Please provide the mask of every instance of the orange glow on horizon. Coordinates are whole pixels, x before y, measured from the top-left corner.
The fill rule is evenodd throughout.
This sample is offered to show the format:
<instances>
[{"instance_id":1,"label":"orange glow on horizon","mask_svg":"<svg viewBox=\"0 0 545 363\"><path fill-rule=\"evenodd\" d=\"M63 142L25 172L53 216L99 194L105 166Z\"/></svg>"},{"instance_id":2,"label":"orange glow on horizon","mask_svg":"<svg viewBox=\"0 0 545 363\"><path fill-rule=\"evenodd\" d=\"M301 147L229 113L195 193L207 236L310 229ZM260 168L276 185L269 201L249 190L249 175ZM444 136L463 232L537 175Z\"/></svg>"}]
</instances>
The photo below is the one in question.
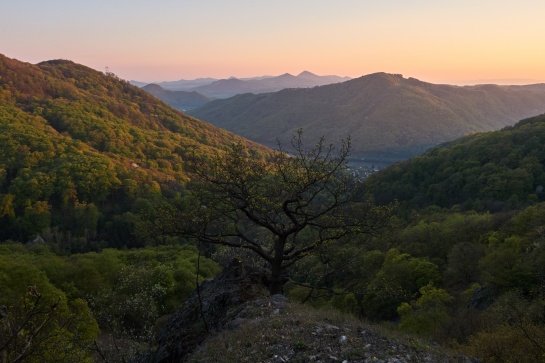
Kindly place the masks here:
<instances>
[{"instance_id":1,"label":"orange glow on horizon","mask_svg":"<svg viewBox=\"0 0 545 363\"><path fill-rule=\"evenodd\" d=\"M11 15L0 24L0 52L9 57L33 63L63 57L102 71L106 65L121 78L149 82L207 77L222 78L233 76L241 78L288 73L297 74L305 70L318 74L357 77L380 71L396 73L434 83L457 83L475 80L498 80L507 79L545 82L545 48L541 46L545 28L542 16L545 11L545 2L533 0L520 0L515 3L505 0L484 0L477 2L465 0L439 2L390 0L378 3L346 0L341 7L324 0L279 1L265 5L245 0L228 3L212 0L214 7L198 2L191 3L171 2L160 5L139 0L126 7L110 4L107 11L96 5L59 0L44 3L33 0L32 8L20 2L8 2L4 10Z\"/></svg>"}]
</instances>

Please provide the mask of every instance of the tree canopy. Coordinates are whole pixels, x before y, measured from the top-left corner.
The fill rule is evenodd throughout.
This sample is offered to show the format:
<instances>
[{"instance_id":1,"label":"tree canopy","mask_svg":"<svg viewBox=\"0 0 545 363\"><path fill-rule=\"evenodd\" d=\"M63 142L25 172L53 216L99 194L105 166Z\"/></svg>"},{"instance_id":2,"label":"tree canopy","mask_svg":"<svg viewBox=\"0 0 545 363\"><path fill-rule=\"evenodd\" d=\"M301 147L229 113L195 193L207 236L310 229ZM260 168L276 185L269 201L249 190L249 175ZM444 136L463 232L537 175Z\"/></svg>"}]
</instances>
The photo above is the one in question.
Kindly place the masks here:
<instances>
[{"instance_id":1,"label":"tree canopy","mask_svg":"<svg viewBox=\"0 0 545 363\"><path fill-rule=\"evenodd\" d=\"M398 200L410 208L418 208L433 205L449 208L457 204L462 205L469 209L497 211L503 208L515 208L544 200L545 170L544 166L545 154L545 114L521 121L514 126L497 131L470 135L433 149L408 161L394 165L383 172L371 176L366 183L378 203L387 203L393 200Z\"/></svg>"},{"instance_id":2,"label":"tree canopy","mask_svg":"<svg viewBox=\"0 0 545 363\"><path fill-rule=\"evenodd\" d=\"M234 135L176 111L147 93L110 73L105 74L69 61L60 60L31 65L0 55L0 225L0 239L9 239L25 242L35 239L38 233L47 242L57 244L58 250L64 253L98 250L104 247L133 247L142 246L147 243L133 233L142 205L161 196L174 196L188 180L187 161L192 153L203 159L237 141L246 142ZM265 151L263 147L253 144L256 150Z\"/></svg>"},{"instance_id":3,"label":"tree canopy","mask_svg":"<svg viewBox=\"0 0 545 363\"><path fill-rule=\"evenodd\" d=\"M341 147L337 149L331 144L327 145L322 137L313 148L304 149L300 130L292 142L296 154L290 155L281 149L268 160L248 156L251 151L241 144L236 144L226 153L204 163L196 159L193 166L198 180L189 188L193 191L194 205L189 215L179 217L183 226L182 233L195 237L202 242L250 250L269 265L271 270L270 294L282 293L285 270L315 251L318 247L354 234L372 232L387 223L389 208L376 208L357 187L356 179L348 172L346 160L350 150L350 140L343 141Z\"/></svg>"}]
</instances>

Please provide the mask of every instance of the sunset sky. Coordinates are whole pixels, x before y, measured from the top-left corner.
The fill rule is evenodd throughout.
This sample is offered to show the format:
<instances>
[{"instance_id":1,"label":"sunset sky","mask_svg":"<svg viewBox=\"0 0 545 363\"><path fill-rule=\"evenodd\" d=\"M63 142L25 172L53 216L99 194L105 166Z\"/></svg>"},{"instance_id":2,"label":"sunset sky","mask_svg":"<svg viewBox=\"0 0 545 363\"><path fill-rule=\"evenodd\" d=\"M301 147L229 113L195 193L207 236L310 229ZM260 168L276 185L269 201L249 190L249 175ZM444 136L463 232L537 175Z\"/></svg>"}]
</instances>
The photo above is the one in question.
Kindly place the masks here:
<instances>
[{"instance_id":1,"label":"sunset sky","mask_svg":"<svg viewBox=\"0 0 545 363\"><path fill-rule=\"evenodd\" d=\"M397 73L435 83L467 83L491 81L498 83L532 83L545 81L545 1L540 0L324 0L85 0L5 0L0 8L0 53L12 58L32 63L53 59L68 59L103 71L106 67L123 79L153 82L204 77L226 78L230 76L243 77L288 73L297 74L305 70L321 75L332 74L355 77L379 71Z\"/></svg>"}]
</instances>

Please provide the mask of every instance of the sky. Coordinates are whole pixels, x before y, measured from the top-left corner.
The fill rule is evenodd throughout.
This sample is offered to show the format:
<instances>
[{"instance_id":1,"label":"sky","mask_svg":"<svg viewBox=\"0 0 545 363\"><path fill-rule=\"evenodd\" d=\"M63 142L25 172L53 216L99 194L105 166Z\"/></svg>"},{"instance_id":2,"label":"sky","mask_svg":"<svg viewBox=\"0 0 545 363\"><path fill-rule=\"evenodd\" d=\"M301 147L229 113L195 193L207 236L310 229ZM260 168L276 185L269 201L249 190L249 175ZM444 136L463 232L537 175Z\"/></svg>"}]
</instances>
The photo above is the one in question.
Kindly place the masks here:
<instances>
[{"instance_id":1,"label":"sky","mask_svg":"<svg viewBox=\"0 0 545 363\"><path fill-rule=\"evenodd\" d=\"M273 1L253 0L3 0L0 6L0 53L8 57L31 63L54 59L67 59L103 71L107 68L122 79L154 82L201 78L249 77L290 73L295 75L305 70L318 74L357 77L376 72L396 73L434 83L470 84L475 83L528 83L545 82L545 0L277 0Z\"/></svg>"}]
</instances>

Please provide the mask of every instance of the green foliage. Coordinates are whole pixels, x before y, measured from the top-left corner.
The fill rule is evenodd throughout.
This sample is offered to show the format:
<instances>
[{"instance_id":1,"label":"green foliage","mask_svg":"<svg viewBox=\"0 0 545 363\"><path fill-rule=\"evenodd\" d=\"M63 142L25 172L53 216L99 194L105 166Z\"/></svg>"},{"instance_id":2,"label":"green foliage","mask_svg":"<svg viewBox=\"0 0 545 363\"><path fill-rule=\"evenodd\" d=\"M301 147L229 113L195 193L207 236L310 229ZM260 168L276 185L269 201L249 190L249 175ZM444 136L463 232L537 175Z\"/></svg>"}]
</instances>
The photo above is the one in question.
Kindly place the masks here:
<instances>
[{"instance_id":1,"label":"green foliage","mask_svg":"<svg viewBox=\"0 0 545 363\"><path fill-rule=\"evenodd\" d=\"M397 215L382 234L367 236L345 233L346 224L356 227L385 226L391 207L378 208L372 203L354 203L344 198L353 181L346 173L331 173L332 165L312 153L290 158L278 153L275 165L265 162L265 149L253 149L233 136L177 112L121 80L66 61L51 61L34 66L0 57L0 240L35 241L25 245L0 242L0 347L12 360L22 353L27 361L89 361L89 347L102 329L95 348L113 360L124 360L148 347L159 321L172 312L195 287L195 280L211 277L219 271L216 264L202 257L200 276L196 276L197 250L189 247L166 246L136 250L110 249L179 243L179 231L202 232L202 226L212 227L199 235L256 252L267 261L284 258L276 277L287 271L294 284L288 285L289 296L318 306L327 305L374 320L395 320L399 313L401 330L457 342L486 361L540 361L544 353L543 287L545 283L545 165L545 116L524 120L514 127L487 134L475 134L433 150L409 162L396 165L369 178L364 187L374 193L377 203L400 201ZM214 189L208 184L198 192L188 173L190 159L202 167L201 176L216 184ZM413 143L418 135L388 133L391 142ZM177 237L161 237L153 227L169 227ZM341 199L344 205L332 214L319 212L326 209ZM377 77L376 82L405 82L397 77ZM225 256L225 250L209 248L206 255ZM313 228L297 229L310 220ZM413 109L412 99L401 110ZM23 327L20 334L6 328ZM385 108L379 115L386 117L390 111ZM331 150L320 144L327 156Z\"/></svg>"},{"instance_id":2,"label":"green foliage","mask_svg":"<svg viewBox=\"0 0 545 363\"><path fill-rule=\"evenodd\" d=\"M433 205L448 207L460 204L469 209L497 211L503 208L515 208L541 200L545 197L543 190L545 183L545 171L543 163L545 159L545 151L542 146L545 142L545 116L540 116L521 121L515 126L494 132L471 135L432 150L423 155L406 162L397 164L385 171L369 178L367 184L376 197L378 201L385 202L395 199L402 201L408 206L417 207Z\"/></svg>"},{"instance_id":3,"label":"green foliage","mask_svg":"<svg viewBox=\"0 0 545 363\"><path fill-rule=\"evenodd\" d=\"M487 361L539 361L543 359L543 296L545 256L545 203L538 203L543 197L542 192L545 154L542 146L545 139L544 116L522 121L514 127L497 132L471 136L432 151L409 162L397 165L369 178L368 185L375 194L378 201L400 200L399 219L395 229L391 231L390 243L401 251L415 256L428 258L439 266L442 279L434 282L441 294L431 294L440 300L442 295L449 302L436 305L441 309L419 306L420 298L413 298L400 305L398 312L401 318L400 329L418 334L431 335L444 341L456 341L470 353Z\"/></svg>"},{"instance_id":4,"label":"green foliage","mask_svg":"<svg viewBox=\"0 0 545 363\"><path fill-rule=\"evenodd\" d=\"M494 287L498 289L511 289L518 288L526 290L528 289L527 283L531 283L531 272L527 270L529 266L523 266L522 261L520 238L516 237L508 237L502 240L494 236L489 237L486 256L481 261L481 268L485 273L486 281Z\"/></svg>"},{"instance_id":5,"label":"green foliage","mask_svg":"<svg viewBox=\"0 0 545 363\"><path fill-rule=\"evenodd\" d=\"M425 259L412 257L408 254L404 254L395 249L391 249L386 253L383 264L369 285L363 303L364 309L363 314L370 319L393 319L396 315L396 310L403 302L407 302L416 298L419 294L419 290L430 283L438 284L441 278L438 267Z\"/></svg>"},{"instance_id":6,"label":"green foliage","mask_svg":"<svg viewBox=\"0 0 545 363\"><path fill-rule=\"evenodd\" d=\"M418 299L410 303L404 302L398 307L397 311L401 319L399 326L399 330L437 338L439 334L452 320L448 307L455 299L448 294L446 290L437 288L431 284L421 287L419 291L421 295Z\"/></svg>"},{"instance_id":7,"label":"green foliage","mask_svg":"<svg viewBox=\"0 0 545 363\"><path fill-rule=\"evenodd\" d=\"M449 212L430 209L428 213L424 213L415 225L411 225L403 229L399 235L399 244L401 249L417 257L426 257L430 259L441 267L443 267L447 261L447 257L452 247L462 242L473 244L478 243L481 235L486 233L492 228L493 222L492 216L488 214Z\"/></svg>"},{"instance_id":8,"label":"green foliage","mask_svg":"<svg viewBox=\"0 0 545 363\"><path fill-rule=\"evenodd\" d=\"M473 283L481 280L480 276L479 262L484 255L484 247L481 243L463 242L459 242L452 247L448 254L447 258L448 262L444 272L444 280L446 286L455 291L460 291L465 289Z\"/></svg>"},{"instance_id":9,"label":"green foliage","mask_svg":"<svg viewBox=\"0 0 545 363\"><path fill-rule=\"evenodd\" d=\"M545 300L543 296L530 300L515 292L509 292L504 295L483 314L483 329L470 338L467 348L469 353L487 362L535 362L542 361L545 356Z\"/></svg>"},{"instance_id":10,"label":"green foliage","mask_svg":"<svg viewBox=\"0 0 545 363\"><path fill-rule=\"evenodd\" d=\"M68 300L64 292L51 284L43 272L12 255L9 259L4 255L0 255L0 282L2 289L0 296L0 355L9 361L42 362L76 361L91 362L91 355L89 349L99 332L98 327L85 301L78 299Z\"/></svg>"},{"instance_id":11,"label":"green foliage","mask_svg":"<svg viewBox=\"0 0 545 363\"><path fill-rule=\"evenodd\" d=\"M479 358L486 362L500 363L501 362L541 362L545 357L545 353L542 347L537 346L524 335L527 333L539 338L542 343L544 338L542 326L530 325L525 327L525 330L520 330L519 328L507 325L495 326L493 330L485 330L478 333L471 339L467 349L468 354Z\"/></svg>"},{"instance_id":12,"label":"green foliage","mask_svg":"<svg viewBox=\"0 0 545 363\"><path fill-rule=\"evenodd\" d=\"M350 140L344 140L337 151L332 144L327 145L321 137L314 147L305 149L302 144L302 130L298 131L291 142L297 152L292 156L282 150L277 151L267 161L250 156L250 152L243 144L236 144L224 155L219 155L205 163L196 161L194 166L198 179L194 186L194 198L190 195L180 205L184 208L169 219L175 228L163 233L180 234L197 239L208 244L226 246L251 252L270 267L271 276L270 291L271 295L283 293L285 270L314 253L323 253L326 245L348 236L375 232L387 223L390 211L388 207L377 208L363 195L358 193L354 179L347 171L347 158L350 148Z\"/></svg>"},{"instance_id":13,"label":"green foliage","mask_svg":"<svg viewBox=\"0 0 545 363\"><path fill-rule=\"evenodd\" d=\"M26 353L28 361L56 362L61 361L89 361L91 350L98 350L110 360L125 360L146 349L153 339L158 319L174 312L195 287L198 255L196 249L191 247L170 246L156 247L152 249L122 251L108 248L99 253L78 254L66 257L55 255L46 246L38 245L31 248L20 244L2 243L0 247L0 309L0 348L9 341L5 348L10 358L22 353L30 335L14 334L13 330L20 326L29 334L39 331ZM209 259L200 257L200 279L210 278L219 272L219 267ZM118 351L119 346L125 347L121 357ZM99 326L101 330L100 339L97 339ZM3 328L9 325L11 330Z\"/></svg>"},{"instance_id":14,"label":"green foliage","mask_svg":"<svg viewBox=\"0 0 545 363\"><path fill-rule=\"evenodd\" d=\"M0 56L0 204L0 240L10 239L25 242L35 239L38 234L60 253L96 251L106 246L119 247L143 247L148 241L134 234L134 224L138 222L143 210L133 213L133 205L138 199L152 201L162 197L173 198L190 178L185 169L186 161L191 154L203 158L222 150L235 141L243 142L240 138L180 113L141 90L110 74L105 74L68 61L49 61L35 66ZM257 149L264 150L256 145L251 145Z\"/></svg>"}]
</instances>

